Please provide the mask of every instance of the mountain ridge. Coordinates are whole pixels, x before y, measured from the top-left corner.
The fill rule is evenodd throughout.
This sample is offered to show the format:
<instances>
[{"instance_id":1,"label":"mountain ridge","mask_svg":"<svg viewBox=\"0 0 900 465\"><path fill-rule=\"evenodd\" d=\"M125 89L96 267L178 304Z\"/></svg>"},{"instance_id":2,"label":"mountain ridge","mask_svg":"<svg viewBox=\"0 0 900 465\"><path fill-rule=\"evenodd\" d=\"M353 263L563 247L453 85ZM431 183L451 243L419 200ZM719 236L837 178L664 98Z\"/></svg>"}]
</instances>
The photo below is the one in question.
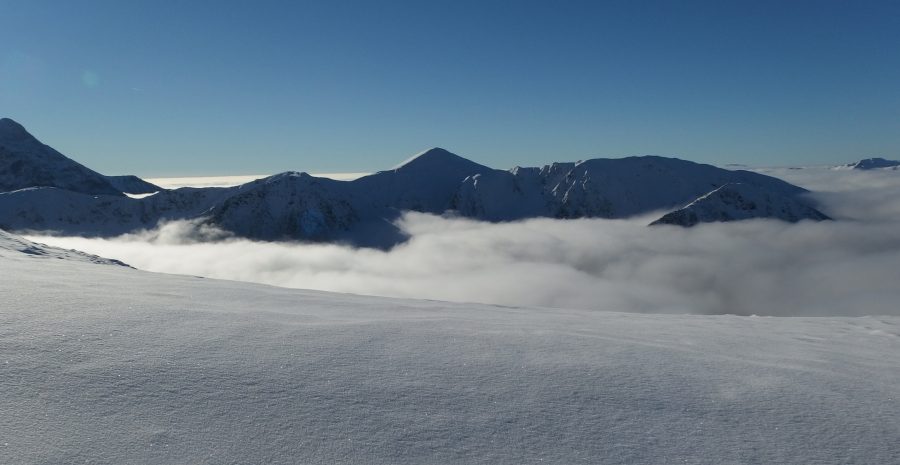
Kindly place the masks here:
<instances>
[{"instance_id":1,"label":"mountain ridge","mask_svg":"<svg viewBox=\"0 0 900 465\"><path fill-rule=\"evenodd\" d=\"M625 218L657 211L679 209L728 183L744 183L784 198L795 198L807 190L772 177L746 171L733 171L679 159L657 156L636 156L614 159L600 158L502 170L485 166L438 147L421 152L389 170L382 171L350 181L338 181L291 170L230 188L186 188L160 191L145 198L125 198L123 185L107 194L73 189L63 183L12 189L0 193L0 226L12 230L32 230L104 236L152 228L162 221L189 220L217 227L241 237L265 240L343 241L362 246L391 247L405 239L393 222L406 210L440 215L451 210L464 217L487 221L511 221L540 217L567 219L580 218ZM23 136L16 125L7 122L11 134L39 144L30 134ZM159 188L136 178L130 180L147 192ZM807 219L817 219L821 214L798 199L808 209ZM54 150L55 160L70 160ZM761 210L757 216L778 217Z\"/></svg>"}]
</instances>

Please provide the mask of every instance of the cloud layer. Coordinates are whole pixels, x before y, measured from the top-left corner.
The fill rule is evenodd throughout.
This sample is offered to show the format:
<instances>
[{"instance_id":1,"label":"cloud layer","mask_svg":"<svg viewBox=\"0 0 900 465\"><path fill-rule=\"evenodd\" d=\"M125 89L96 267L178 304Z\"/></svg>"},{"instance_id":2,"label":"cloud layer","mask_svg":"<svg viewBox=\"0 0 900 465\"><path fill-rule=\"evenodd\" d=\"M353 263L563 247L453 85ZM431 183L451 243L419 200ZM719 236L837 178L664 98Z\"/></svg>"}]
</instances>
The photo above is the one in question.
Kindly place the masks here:
<instances>
[{"instance_id":1,"label":"cloud layer","mask_svg":"<svg viewBox=\"0 0 900 465\"><path fill-rule=\"evenodd\" d=\"M809 181L788 180L821 190L815 195L827 212L841 221L792 224L764 220L705 225L696 228L646 227L649 217L624 221L539 219L513 223L497 224L411 213L401 218L401 226L412 238L389 252L332 245L265 243L229 238L210 230L199 231L190 223L170 223L152 232L109 239L30 237L37 241L120 259L140 269L341 292L510 305L565 307L633 312L780 315L851 315L900 314L900 192L900 172L874 173L865 181L859 174L818 169L803 174Z\"/></svg>"}]
</instances>

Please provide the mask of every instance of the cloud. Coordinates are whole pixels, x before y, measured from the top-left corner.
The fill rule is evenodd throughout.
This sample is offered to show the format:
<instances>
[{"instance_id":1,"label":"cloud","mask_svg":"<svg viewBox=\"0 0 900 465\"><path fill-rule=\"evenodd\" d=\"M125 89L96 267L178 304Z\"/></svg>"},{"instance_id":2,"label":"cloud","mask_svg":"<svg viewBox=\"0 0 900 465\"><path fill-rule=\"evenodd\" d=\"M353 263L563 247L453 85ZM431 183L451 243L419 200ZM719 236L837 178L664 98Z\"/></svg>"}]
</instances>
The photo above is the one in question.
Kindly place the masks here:
<instances>
[{"instance_id":1,"label":"cloud","mask_svg":"<svg viewBox=\"0 0 900 465\"><path fill-rule=\"evenodd\" d=\"M185 177L155 178L146 178L147 181L160 187L167 189L175 189L183 187L232 187L266 177L271 175L232 175L230 176L207 176ZM322 177L338 180L352 180L366 175L369 173L347 173L312 173L313 176Z\"/></svg>"},{"instance_id":2,"label":"cloud","mask_svg":"<svg viewBox=\"0 0 900 465\"><path fill-rule=\"evenodd\" d=\"M167 224L154 231L111 239L30 237L34 240L118 259L141 269L263 283L281 286L365 294L512 305L563 307L633 312L764 315L900 315L900 216L900 173L877 173L867 185L857 173L835 173L822 169L803 175L830 187L814 195L840 221L792 224L763 220L704 225L690 229L645 226L652 217L623 220L535 220L498 224L412 213L403 216L399 224L410 236L409 242L387 251L322 244L261 243L230 237L218 231L183 222Z\"/></svg>"}]
</instances>

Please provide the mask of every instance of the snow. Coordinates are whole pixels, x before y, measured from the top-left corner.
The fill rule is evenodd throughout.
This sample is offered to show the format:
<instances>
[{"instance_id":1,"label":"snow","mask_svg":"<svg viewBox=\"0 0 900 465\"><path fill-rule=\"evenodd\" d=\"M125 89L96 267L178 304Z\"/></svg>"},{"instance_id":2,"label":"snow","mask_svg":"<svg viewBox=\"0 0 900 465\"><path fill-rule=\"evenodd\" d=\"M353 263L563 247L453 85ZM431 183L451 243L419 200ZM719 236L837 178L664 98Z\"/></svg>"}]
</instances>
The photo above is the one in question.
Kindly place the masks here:
<instances>
[{"instance_id":1,"label":"snow","mask_svg":"<svg viewBox=\"0 0 900 465\"><path fill-rule=\"evenodd\" d=\"M803 220L821 221L830 219L824 214L792 197L776 194L748 184L734 183L725 185L701 197L683 208L669 213L654 221L651 225L667 224L688 227L701 223L733 221L755 218L772 218L793 223Z\"/></svg>"},{"instance_id":2,"label":"snow","mask_svg":"<svg viewBox=\"0 0 900 465\"><path fill-rule=\"evenodd\" d=\"M889 160L882 158L877 157L873 158L863 159L857 162L846 165L853 169L863 170L882 169L897 169L900 165L900 161L894 160Z\"/></svg>"},{"instance_id":3,"label":"snow","mask_svg":"<svg viewBox=\"0 0 900 465\"><path fill-rule=\"evenodd\" d=\"M19 124L5 118L0 121L0 228L23 232L110 236L153 228L163 221L184 220L213 225L239 236L255 239L344 242L359 246L389 248L406 240L393 222L407 211L437 214L455 212L469 218L492 221L506 221L540 217L563 218L627 218L662 210L674 210L727 183L745 183L777 196L795 197L805 191L784 181L749 171L733 171L671 158L649 156L556 163L539 168L515 168L509 171L494 170L437 147L418 154L394 168L344 182L290 171L230 187L183 188L168 192L135 176L104 176L83 167L33 137Z\"/></svg>"},{"instance_id":4,"label":"snow","mask_svg":"<svg viewBox=\"0 0 900 465\"><path fill-rule=\"evenodd\" d=\"M66 189L77 192L88 194L121 195L121 192L111 185L106 177L85 167L66 157L52 148L41 143L16 122L7 118L0 118L0 192L32 187L48 186Z\"/></svg>"},{"instance_id":5,"label":"snow","mask_svg":"<svg viewBox=\"0 0 900 465\"><path fill-rule=\"evenodd\" d=\"M122 176L106 176L106 179L118 190L126 194L141 195L141 194L148 195L163 190L158 186L153 184L133 175L126 175Z\"/></svg>"},{"instance_id":6,"label":"snow","mask_svg":"<svg viewBox=\"0 0 900 465\"><path fill-rule=\"evenodd\" d=\"M812 318L658 315L493 306L352 296L160 274L68 260L39 260L15 250L0 247L0 393L0 463L192 463L492 463L756 463L893 464L900 455L900 357L900 317Z\"/></svg>"},{"instance_id":7,"label":"snow","mask_svg":"<svg viewBox=\"0 0 900 465\"><path fill-rule=\"evenodd\" d=\"M188 220L216 226L241 237L266 240L296 240L349 243L358 246L388 248L406 240L401 230L392 224L406 211L441 214L452 210L465 217L491 221L505 221L539 217L564 218L625 218L657 211L678 209L724 184L736 182L748 184L775 196L794 198L806 190L777 179L748 171L732 171L676 159L652 156L589 160L575 163L556 163L540 168L516 168L509 171L493 170L436 147L420 154L392 170L379 172L350 181L340 181L290 171L228 188L183 188L141 198L87 195L58 189L54 191L29 189L0 194L0 226L14 231L40 231L66 234L110 236L156 227L161 221ZM804 201L798 198L791 201L802 206Z\"/></svg>"},{"instance_id":8,"label":"snow","mask_svg":"<svg viewBox=\"0 0 900 465\"><path fill-rule=\"evenodd\" d=\"M669 210L679 208L727 183L746 183L777 195L795 197L806 190L774 178L746 171L734 171L672 158L653 156L642 156L617 159L595 159L573 163L556 163L539 168L517 168L469 177L464 182L457 199L457 207L463 216L496 221L506 221L534 217L571 218L591 217L610 218L625 218L661 210Z\"/></svg>"},{"instance_id":9,"label":"snow","mask_svg":"<svg viewBox=\"0 0 900 465\"><path fill-rule=\"evenodd\" d=\"M100 264L127 266L119 261L105 258L75 250L69 250L31 241L5 231L0 230L0 261L7 257L13 257L20 258L24 256L30 259L56 259L72 261L79 261ZM9 279L8 275L3 278Z\"/></svg>"}]
</instances>

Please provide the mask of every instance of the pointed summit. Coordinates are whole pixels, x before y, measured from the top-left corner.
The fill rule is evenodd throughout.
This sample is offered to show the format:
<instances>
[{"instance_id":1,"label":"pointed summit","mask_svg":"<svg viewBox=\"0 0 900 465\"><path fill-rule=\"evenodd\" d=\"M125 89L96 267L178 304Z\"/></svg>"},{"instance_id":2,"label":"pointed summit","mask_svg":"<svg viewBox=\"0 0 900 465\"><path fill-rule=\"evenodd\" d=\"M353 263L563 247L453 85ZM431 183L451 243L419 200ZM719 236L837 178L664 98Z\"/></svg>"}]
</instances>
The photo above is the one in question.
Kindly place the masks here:
<instances>
[{"instance_id":1,"label":"pointed summit","mask_svg":"<svg viewBox=\"0 0 900 465\"><path fill-rule=\"evenodd\" d=\"M36 139L20 124L10 118L1 118L0 123L0 192L4 192L33 187L52 187L87 194L123 195L102 175L93 171L74 161Z\"/></svg>"},{"instance_id":2,"label":"pointed summit","mask_svg":"<svg viewBox=\"0 0 900 465\"><path fill-rule=\"evenodd\" d=\"M19 123L9 118L0 118L0 141L20 141L26 139L33 139L32 135L28 133L26 129Z\"/></svg>"},{"instance_id":3,"label":"pointed summit","mask_svg":"<svg viewBox=\"0 0 900 465\"><path fill-rule=\"evenodd\" d=\"M459 156L442 148L434 147L415 155L393 168L393 170L432 172L449 170L456 171L460 170L465 171L471 171L472 174L479 172L487 168L479 164Z\"/></svg>"}]
</instances>

